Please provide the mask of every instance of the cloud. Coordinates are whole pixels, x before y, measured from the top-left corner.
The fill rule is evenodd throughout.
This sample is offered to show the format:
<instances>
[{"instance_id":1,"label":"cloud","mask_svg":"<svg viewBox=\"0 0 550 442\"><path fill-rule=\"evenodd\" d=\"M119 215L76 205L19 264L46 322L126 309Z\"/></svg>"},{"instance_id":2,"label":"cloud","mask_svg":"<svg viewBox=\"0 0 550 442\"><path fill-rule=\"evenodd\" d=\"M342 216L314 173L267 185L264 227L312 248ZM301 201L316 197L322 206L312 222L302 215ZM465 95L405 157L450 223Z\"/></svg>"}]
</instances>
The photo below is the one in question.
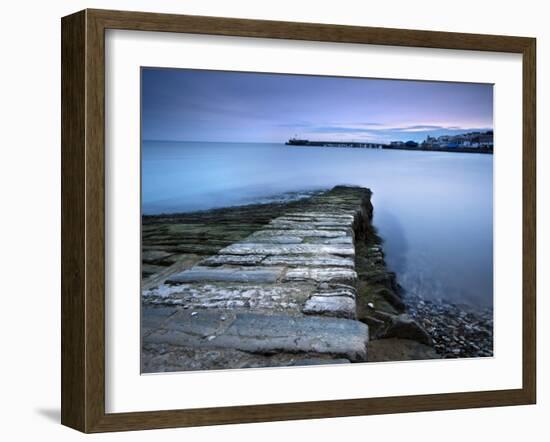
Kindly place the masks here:
<instances>
[{"instance_id":1,"label":"cloud","mask_svg":"<svg viewBox=\"0 0 550 442\"><path fill-rule=\"evenodd\" d=\"M345 141L389 142L396 140L410 140L421 141L428 135L453 135L475 131L479 131L491 129L491 127L476 126L468 127L462 127L454 125L432 124L404 124L400 125L377 123L373 126L350 124L334 123L323 125L315 125L308 123L287 126L294 128L299 133L299 137L312 140L336 141L340 140Z\"/></svg>"},{"instance_id":2,"label":"cloud","mask_svg":"<svg viewBox=\"0 0 550 442\"><path fill-rule=\"evenodd\" d=\"M417 132L433 130L441 130L450 129L446 127L438 125L413 125L409 126L397 127L389 129L390 130L400 132Z\"/></svg>"},{"instance_id":3,"label":"cloud","mask_svg":"<svg viewBox=\"0 0 550 442\"><path fill-rule=\"evenodd\" d=\"M359 128L355 127L328 126L312 128L313 131L321 133L331 132L340 133L372 133L372 129Z\"/></svg>"}]
</instances>

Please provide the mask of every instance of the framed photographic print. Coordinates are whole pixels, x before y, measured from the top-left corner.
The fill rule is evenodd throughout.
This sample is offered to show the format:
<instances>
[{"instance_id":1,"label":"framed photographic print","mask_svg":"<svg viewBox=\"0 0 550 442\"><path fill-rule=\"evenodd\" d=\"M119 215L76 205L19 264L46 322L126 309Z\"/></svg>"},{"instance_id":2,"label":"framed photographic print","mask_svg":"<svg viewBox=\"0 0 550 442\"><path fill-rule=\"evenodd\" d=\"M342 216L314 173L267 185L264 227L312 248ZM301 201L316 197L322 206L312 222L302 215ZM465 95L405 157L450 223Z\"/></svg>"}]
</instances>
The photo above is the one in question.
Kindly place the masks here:
<instances>
[{"instance_id":1,"label":"framed photographic print","mask_svg":"<svg viewBox=\"0 0 550 442\"><path fill-rule=\"evenodd\" d=\"M531 38L96 10L85 10L62 19L62 423L85 432L96 432L528 404L536 402L535 311L535 40Z\"/></svg>"}]
</instances>

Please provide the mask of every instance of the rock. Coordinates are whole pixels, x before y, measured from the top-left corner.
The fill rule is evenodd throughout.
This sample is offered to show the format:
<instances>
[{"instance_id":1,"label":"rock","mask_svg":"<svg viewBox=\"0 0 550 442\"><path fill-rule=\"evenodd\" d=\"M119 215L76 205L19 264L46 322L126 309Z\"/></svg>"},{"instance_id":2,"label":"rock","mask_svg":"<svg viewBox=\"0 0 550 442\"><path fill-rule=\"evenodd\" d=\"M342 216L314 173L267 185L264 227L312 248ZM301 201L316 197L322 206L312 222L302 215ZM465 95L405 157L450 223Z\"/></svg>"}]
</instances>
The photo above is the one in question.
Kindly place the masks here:
<instances>
[{"instance_id":1,"label":"rock","mask_svg":"<svg viewBox=\"0 0 550 442\"><path fill-rule=\"evenodd\" d=\"M377 270L372 272L368 272L365 276L369 283L374 284L379 284L383 285L390 290L397 291L397 286L395 278L395 274L393 272L389 272Z\"/></svg>"},{"instance_id":2,"label":"rock","mask_svg":"<svg viewBox=\"0 0 550 442\"><path fill-rule=\"evenodd\" d=\"M386 325L384 321L378 319L372 316L362 316L358 318L361 322L363 322L369 326L369 331L371 338L378 338L378 333L375 337L373 330L378 330L382 329Z\"/></svg>"},{"instance_id":3,"label":"rock","mask_svg":"<svg viewBox=\"0 0 550 442\"><path fill-rule=\"evenodd\" d=\"M314 295L307 300L301 311L305 314L312 314L345 318L352 319L356 318L356 309L355 300L347 296L329 296L325 295Z\"/></svg>"},{"instance_id":4,"label":"rock","mask_svg":"<svg viewBox=\"0 0 550 442\"><path fill-rule=\"evenodd\" d=\"M401 312L405 311L405 305L401 298L393 291L387 288L388 287L384 287L376 291L376 294L382 297L397 310Z\"/></svg>"},{"instance_id":5,"label":"rock","mask_svg":"<svg viewBox=\"0 0 550 442\"><path fill-rule=\"evenodd\" d=\"M393 315L390 323L385 332L385 337L393 337L414 340L427 345L432 345L432 340L429 334L414 320L406 314L401 314L397 316Z\"/></svg>"},{"instance_id":6,"label":"rock","mask_svg":"<svg viewBox=\"0 0 550 442\"><path fill-rule=\"evenodd\" d=\"M426 328L436 343L435 347L440 355L445 358L468 357L481 357L492 355L493 340L492 335L492 308L485 311L476 307L454 304L440 299L429 301L417 296L407 295L406 300L409 311L414 311L417 318ZM479 332L483 329L489 333L484 336Z\"/></svg>"}]
</instances>

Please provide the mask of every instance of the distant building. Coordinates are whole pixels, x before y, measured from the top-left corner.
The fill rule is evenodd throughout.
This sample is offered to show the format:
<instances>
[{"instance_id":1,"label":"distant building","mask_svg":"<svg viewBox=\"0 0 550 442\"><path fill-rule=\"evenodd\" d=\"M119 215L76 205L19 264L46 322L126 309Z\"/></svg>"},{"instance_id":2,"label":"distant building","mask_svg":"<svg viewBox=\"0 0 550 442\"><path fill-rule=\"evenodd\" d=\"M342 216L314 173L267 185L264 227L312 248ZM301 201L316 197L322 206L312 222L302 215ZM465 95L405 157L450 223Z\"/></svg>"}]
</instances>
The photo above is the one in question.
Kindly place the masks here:
<instances>
[{"instance_id":1,"label":"distant building","mask_svg":"<svg viewBox=\"0 0 550 442\"><path fill-rule=\"evenodd\" d=\"M488 132L484 134L479 135L479 142L481 147L493 147L493 132L491 131L490 133Z\"/></svg>"},{"instance_id":2,"label":"distant building","mask_svg":"<svg viewBox=\"0 0 550 442\"><path fill-rule=\"evenodd\" d=\"M452 135L443 135L436 138L428 135L426 139L421 144L422 147L426 149L439 149L446 148L444 149L463 148L480 148L492 150L493 148L493 131L480 132L478 131L468 133L451 136Z\"/></svg>"}]
</instances>

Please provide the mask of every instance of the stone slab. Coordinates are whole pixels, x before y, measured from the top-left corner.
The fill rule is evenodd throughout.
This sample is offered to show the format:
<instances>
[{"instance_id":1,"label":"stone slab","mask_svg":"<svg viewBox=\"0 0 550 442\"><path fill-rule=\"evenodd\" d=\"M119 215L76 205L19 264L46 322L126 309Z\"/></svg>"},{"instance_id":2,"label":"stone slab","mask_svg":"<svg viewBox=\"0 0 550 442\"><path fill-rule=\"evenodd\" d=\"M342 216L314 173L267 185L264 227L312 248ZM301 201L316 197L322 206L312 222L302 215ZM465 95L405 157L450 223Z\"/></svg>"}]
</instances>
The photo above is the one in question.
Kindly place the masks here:
<instances>
[{"instance_id":1,"label":"stone slab","mask_svg":"<svg viewBox=\"0 0 550 442\"><path fill-rule=\"evenodd\" d=\"M219 251L222 254L249 255L253 254L268 255L284 255L307 254L323 255L330 254L341 256L355 256L355 250L352 245L342 244L333 244L329 245L319 244L296 244L282 245L253 243L235 243Z\"/></svg>"},{"instance_id":2,"label":"stone slab","mask_svg":"<svg viewBox=\"0 0 550 442\"><path fill-rule=\"evenodd\" d=\"M338 282L350 285L354 285L357 278L356 271L346 268L299 267L290 269L287 270L284 277L284 281L306 281L310 280L318 283L331 282Z\"/></svg>"},{"instance_id":3,"label":"stone slab","mask_svg":"<svg viewBox=\"0 0 550 442\"><path fill-rule=\"evenodd\" d=\"M232 314L222 311L200 311L194 315L187 310L170 317L161 328L143 338L144 344L166 344L197 348L229 348L252 353L266 354L289 353L329 354L338 358L344 358L354 362L367 360L368 326L358 321L345 319L310 316L270 315L252 313L235 313L229 321L226 316ZM227 318L222 321L224 314Z\"/></svg>"},{"instance_id":4,"label":"stone slab","mask_svg":"<svg viewBox=\"0 0 550 442\"><path fill-rule=\"evenodd\" d=\"M345 214L339 213L343 211L337 212L326 211L326 212L305 211L303 212L293 212L283 215L289 217L296 216L318 218L332 218L340 220L346 220L352 222L354 219L354 215L351 213Z\"/></svg>"},{"instance_id":5,"label":"stone slab","mask_svg":"<svg viewBox=\"0 0 550 442\"><path fill-rule=\"evenodd\" d=\"M277 281L282 274L284 268L280 267L227 267L223 266L219 267L196 266L192 268L171 276L167 280L167 284L175 284L187 282L222 282L265 283L273 283Z\"/></svg>"},{"instance_id":6,"label":"stone slab","mask_svg":"<svg viewBox=\"0 0 550 442\"><path fill-rule=\"evenodd\" d=\"M353 319L356 317L356 307L355 300L347 296L330 296L323 295L319 296L312 296L305 304L302 311L305 314L323 315Z\"/></svg>"},{"instance_id":7,"label":"stone slab","mask_svg":"<svg viewBox=\"0 0 550 442\"><path fill-rule=\"evenodd\" d=\"M303 242L305 238L297 236L286 235L280 234L282 235L260 236L253 236L253 242L257 243L274 244L299 244Z\"/></svg>"},{"instance_id":8,"label":"stone slab","mask_svg":"<svg viewBox=\"0 0 550 442\"><path fill-rule=\"evenodd\" d=\"M280 311L286 311L293 310L298 312L306 300L314 292L314 287L307 284L278 284L268 285L228 283L187 283L179 285L165 285L143 292L142 299L145 304L156 305L168 305L181 306L187 308L211 309L215 308L228 309L250 309Z\"/></svg>"},{"instance_id":9,"label":"stone slab","mask_svg":"<svg viewBox=\"0 0 550 442\"><path fill-rule=\"evenodd\" d=\"M269 256L262 261L262 265L300 266L312 266L319 267L323 266L338 267L354 268L355 264L353 259L351 258L340 257L332 255L317 255L313 256L291 255L279 255L275 256Z\"/></svg>"},{"instance_id":10,"label":"stone slab","mask_svg":"<svg viewBox=\"0 0 550 442\"><path fill-rule=\"evenodd\" d=\"M219 266L224 265L251 266L255 266L259 265L266 256L264 255L228 255L221 254L217 255L214 255L207 258L200 262L199 265L204 266Z\"/></svg>"},{"instance_id":11,"label":"stone slab","mask_svg":"<svg viewBox=\"0 0 550 442\"><path fill-rule=\"evenodd\" d=\"M349 227L351 224L347 222L336 222L338 221L330 222L305 222L286 220L288 221L276 219L270 223L268 227L279 229L307 229L330 230L340 230L343 228Z\"/></svg>"},{"instance_id":12,"label":"stone slab","mask_svg":"<svg viewBox=\"0 0 550 442\"><path fill-rule=\"evenodd\" d=\"M143 310L143 314L141 318L141 325L143 333L147 333L155 329L160 328L164 321L165 321L172 315L176 313L176 310L172 307L168 306L158 306L149 308Z\"/></svg>"},{"instance_id":13,"label":"stone slab","mask_svg":"<svg viewBox=\"0 0 550 442\"><path fill-rule=\"evenodd\" d=\"M275 229L271 230L261 230L254 233L248 237L251 242L255 242L257 238L267 238L282 235L289 235L304 238L312 237L327 238L336 238L344 236L351 236L351 229L335 230L318 230L314 229L310 230L284 229L279 230Z\"/></svg>"},{"instance_id":14,"label":"stone slab","mask_svg":"<svg viewBox=\"0 0 550 442\"><path fill-rule=\"evenodd\" d=\"M319 244L343 244L352 245L354 244L353 239L351 236L339 236L341 237L327 238L312 238L308 240L308 243Z\"/></svg>"},{"instance_id":15,"label":"stone slab","mask_svg":"<svg viewBox=\"0 0 550 442\"><path fill-rule=\"evenodd\" d=\"M337 217L333 217L329 215L321 216L292 215L286 215L277 218L273 221L282 222L307 222L312 223L333 224L345 226L349 226L353 223L354 219L353 217L345 218Z\"/></svg>"},{"instance_id":16,"label":"stone slab","mask_svg":"<svg viewBox=\"0 0 550 442\"><path fill-rule=\"evenodd\" d=\"M344 285L336 284L320 284L316 291L313 294L313 296L337 297L341 296L351 298L349 299L355 300L356 296L356 291L354 287Z\"/></svg>"}]
</instances>

